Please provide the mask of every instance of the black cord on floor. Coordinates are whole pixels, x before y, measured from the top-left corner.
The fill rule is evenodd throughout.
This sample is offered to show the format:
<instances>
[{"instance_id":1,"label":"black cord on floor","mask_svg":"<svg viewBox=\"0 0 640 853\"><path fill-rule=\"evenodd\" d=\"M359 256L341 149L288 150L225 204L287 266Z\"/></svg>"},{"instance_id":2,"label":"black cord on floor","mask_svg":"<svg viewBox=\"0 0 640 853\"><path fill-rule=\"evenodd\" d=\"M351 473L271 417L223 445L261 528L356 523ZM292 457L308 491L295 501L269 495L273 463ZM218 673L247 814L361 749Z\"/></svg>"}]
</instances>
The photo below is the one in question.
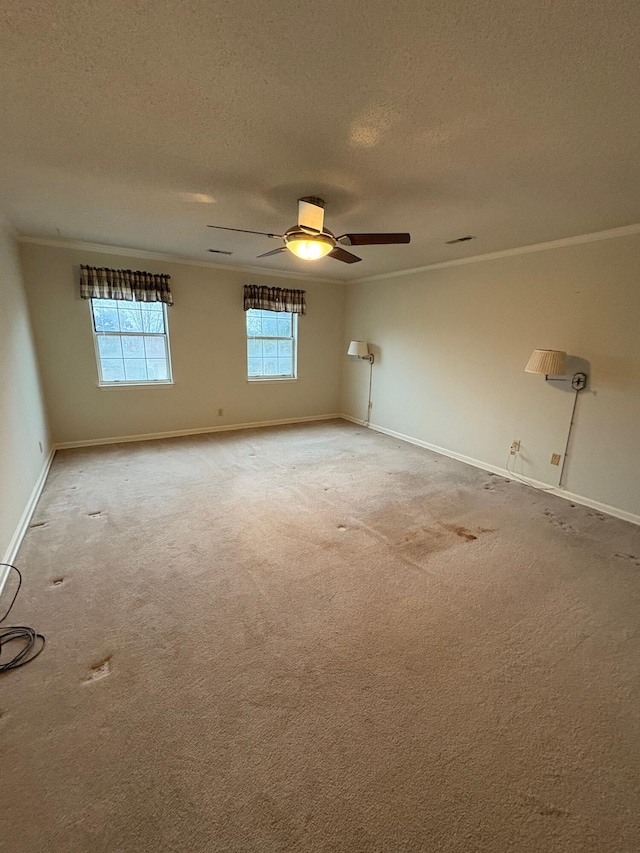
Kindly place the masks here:
<instances>
[{"instance_id":1,"label":"black cord on floor","mask_svg":"<svg viewBox=\"0 0 640 853\"><path fill-rule=\"evenodd\" d=\"M0 629L0 674L24 665L35 659L43 650L46 642L44 635L38 633L32 628L25 626L14 626ZM14 566L10 564L0 563L0 567L4 566L16 572L19 578L18 585L8 608L0 620L0 624L7 618L13 607L22 584L22 576L20 571ZM22 641L22 648L8 661L2 662L2 650L11 642Z\"/></svg>"}]
</instances>

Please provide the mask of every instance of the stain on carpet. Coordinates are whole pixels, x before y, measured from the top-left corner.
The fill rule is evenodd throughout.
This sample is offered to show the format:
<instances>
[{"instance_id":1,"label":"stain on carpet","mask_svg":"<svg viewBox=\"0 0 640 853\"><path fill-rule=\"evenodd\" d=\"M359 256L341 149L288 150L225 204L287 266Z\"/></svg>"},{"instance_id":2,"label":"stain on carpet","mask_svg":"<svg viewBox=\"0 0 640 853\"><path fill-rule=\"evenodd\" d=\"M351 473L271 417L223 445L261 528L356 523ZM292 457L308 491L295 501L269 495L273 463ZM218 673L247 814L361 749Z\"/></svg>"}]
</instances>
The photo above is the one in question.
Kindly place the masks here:
<instances>
[{"instance_id":1,"label":"stain on carpet","mask_svg":"<svg viewBox=\"0 0 640 853\"><path fill-rule=\"evenodd\" d=\"M91 666L91 671L88 677L84 679L84 684L93 683L102 679L110 675L111 671L111 658L110 656Z\"/></svg>"},{"instance_id":2,"label":"stain on carpet","mask_svg":"<svg viewBox=\"0 0 640 853\"><path fill-rule=\"evenodd\" d=\"M550 523L558 527L566 532L572 533L576 533L575 528L557 516L552 512L550 510L546 509L543 514L545 515Z\"/></svg>"},{"instance_id":3,"label":"stain on carpet","mask_svg":"<svg viewBox=\"0 0 640 853\"><path fill-rule=\"evenodd\" d=\"M484 490L488 490L493 491L500 487L511 482L509 479L500 476L492 472L486 472L492 479L486 482L482 486Z\"/></svg>"},{"instance_id":4,"label":"stain on carpet","mask_svg":"<svg viewBox=\"0 0 640 853\"><path fill-rule=\"evenodd\" d=\"M568 816L569 811L566 809L551 805L543 805L538 811L539 814L545 816L550 816L559 817Z\"/></svg>"},{"instance_id":5,"label":"stain on carpet","mask_svg":"<svg viewBox=\"0 0 640 853\"><path fill-rule=\"evenodd\" d=\"M453 533L459 537L467 541L474 541L478 539L478 537L462 526L453 524L443 524L442 526L448 531Z\"/></svg>"},{"instance_id":6,"label":"stain on carpet","mask_svg":"<svg viewBox=\"0 0 640 853\"><path fill-rule=\"evenodd\" d=\"M419 559L427 555L446 550L454 545L456 541L455 537L462 539L466 544L479 540L479 535L494 532L492 528L479 527L472 530L458 524L440 522L431 526L427 525L408 531L397 544L406 552L411 553L413 559Z\"/></svg>"},{"instance_id":7,"label":"stain on carpet","mask_svg":"<svg viewBox=\"0 0 640 853\"><path fill-rule=\"evenodd\" d=\"M529 794L525 794L522 798L524 805L528 806L535 810L539 815L551 817L566 817L571 813L568 809L551 804L545 802L535 795Z\"/></svg>"},{"instance_id":8,"label":"stain on carpet","mask_svg":"<svg viewBox=\"0 0 640 853\"><path fill-rule=\"evenodd\" d=\"M640 566L640 557L632 554L624 553L616 553L614 556L618 559L629 562L635 562L635 566Z\"/></svg>"}]
</instances>

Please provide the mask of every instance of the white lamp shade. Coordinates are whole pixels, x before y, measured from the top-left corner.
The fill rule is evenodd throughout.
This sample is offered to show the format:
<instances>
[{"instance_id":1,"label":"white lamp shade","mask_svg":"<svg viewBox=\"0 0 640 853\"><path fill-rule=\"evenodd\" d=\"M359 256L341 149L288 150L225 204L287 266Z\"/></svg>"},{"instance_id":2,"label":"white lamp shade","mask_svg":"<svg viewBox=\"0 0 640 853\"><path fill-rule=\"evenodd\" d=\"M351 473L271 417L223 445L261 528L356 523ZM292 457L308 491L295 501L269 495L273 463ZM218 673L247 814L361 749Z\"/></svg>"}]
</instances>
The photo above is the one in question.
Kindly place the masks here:
<instances>
[{"instance_id":1,"label":"white lamp shade","mask_svg":"<svg viewBox=\"0 0 640 853\"><path fill-rule=\"evenodd\" d=\"M348 354L354 356L364 357L368 357L369 351L367 342L363 341L351 341L348 350Z\"/></svg>"},{"instance_id":2,"label":"white lamp shade","mask_svg":"<svg viewBox=\"0 0 640 853\"><path fill-rule=\"evenodd\" d=\"M553 350L541 350L535 349L525 368L525 372L559 376L566 374L566 352Z\"/></svg>"}]
</instances>

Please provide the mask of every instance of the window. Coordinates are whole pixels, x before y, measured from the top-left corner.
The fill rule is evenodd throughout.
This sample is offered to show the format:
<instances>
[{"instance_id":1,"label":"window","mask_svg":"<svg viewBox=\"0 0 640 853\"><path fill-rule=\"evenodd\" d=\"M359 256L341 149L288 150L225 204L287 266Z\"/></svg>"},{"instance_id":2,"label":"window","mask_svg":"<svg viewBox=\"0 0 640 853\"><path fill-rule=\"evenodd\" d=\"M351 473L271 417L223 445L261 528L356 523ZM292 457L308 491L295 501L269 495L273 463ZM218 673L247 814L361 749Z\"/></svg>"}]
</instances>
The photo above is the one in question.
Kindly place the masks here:
<instances>
[{"instance_id":1,"label":"window","mask_svg":"<svg viewBox=\"0 0 640 853\"><path fill-rule=\"evenodd\" d=\"M93 326L100 385L172 384L168 335L166 308L162 302L144 302L93 298L91 302Z\"/></svg>"},{"instance_id":2,"label":"window","mask_svg":"<svg viewBox=\"0 0 640 853\"><path fill-rule=\"evenodd\" d=\"M297 370L296 342L297 338L297 314L254 309L248 309L246 313L248 380L281 379L295 379Z\"/></svg>"}]
</instances>

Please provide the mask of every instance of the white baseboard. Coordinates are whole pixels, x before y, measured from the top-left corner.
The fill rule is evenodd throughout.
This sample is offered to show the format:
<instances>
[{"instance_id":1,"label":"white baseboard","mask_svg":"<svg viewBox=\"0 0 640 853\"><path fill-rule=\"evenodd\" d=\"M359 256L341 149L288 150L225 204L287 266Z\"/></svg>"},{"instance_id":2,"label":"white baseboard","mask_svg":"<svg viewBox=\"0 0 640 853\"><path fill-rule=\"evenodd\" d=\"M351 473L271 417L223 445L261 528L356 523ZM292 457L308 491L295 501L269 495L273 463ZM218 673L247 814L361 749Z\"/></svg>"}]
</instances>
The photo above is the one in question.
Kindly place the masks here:
<instances>
[{"instance_id":1,"label":"white baseboard","mask_svg":"<svg viewBox=\"0 0 640 853\"><path fill-rule=\"evenodd\" d=\"M356 424L361 426L365 426L366 422L362 419L358 419L349 415L345 414L340 414L340 418Z\"/></svg>"},{"instance_id":2,"label":"white baseboard","mask_svg":"<svg viewBox=\"0 0 640 853\"><path fill-rule=\"evenodd\" d=\"M477 468L493 473L506 478L519 481L536 488L542 489L549 494L589 507L603 513L635 524L640 526L640 515L635 514L603 503L587 497L570 492L560 487L552 487L545 483L528 478L520 474L515 475L505 468L492 465L450 450L375 424L366 424L361 420L342 413L341 418L381 433L424 448L434 452L454 459Z\"/></svg>"},{"instance_id":3,"label":"white baseboard","mask_svg":"<svg viewBox=\"0 0 640 853\"><path fill-rule=\"evenodd\" d=\"M167 431L154 433L130 435L59 443L54 446L56 450L143 441L155 440L175 437L250 429L272 426L338 419L344 417L338 413L319 415L236 424L211 427L204 427L192 429Z\"/></svg>"},{"instance_id":4,"label":"white baseboard","mask_svg":"<svg viewBox=\"0 0 640 853\"><path fill-rule=\"evenodd\" d=\"M53 445L50 451L31 493L18 524L2 560L3 563L13 564L27 530L46 481L57 448ZM0 569L0 596L11 570L3 565Z\"/></svg>"}]
</instances>

